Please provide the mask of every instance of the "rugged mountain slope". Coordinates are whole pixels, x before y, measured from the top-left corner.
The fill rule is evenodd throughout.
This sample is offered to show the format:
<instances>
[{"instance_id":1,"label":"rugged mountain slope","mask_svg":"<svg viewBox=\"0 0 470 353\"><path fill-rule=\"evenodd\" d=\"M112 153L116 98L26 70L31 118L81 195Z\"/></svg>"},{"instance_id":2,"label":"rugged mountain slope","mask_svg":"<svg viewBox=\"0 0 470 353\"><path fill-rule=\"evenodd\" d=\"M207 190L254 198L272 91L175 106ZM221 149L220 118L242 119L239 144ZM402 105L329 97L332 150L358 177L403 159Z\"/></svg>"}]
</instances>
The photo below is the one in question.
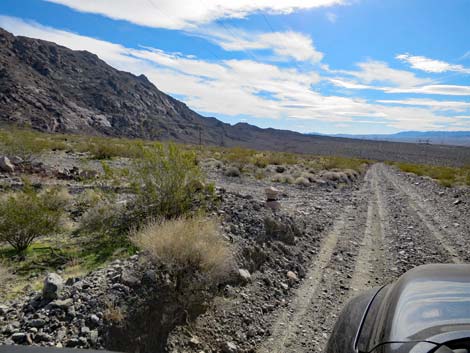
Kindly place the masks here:
<instances>
[{"instance_id":1,"label":"rugged mountain slope","mask_svg":"<svg viewBox=\"0 0 470 353\"><path fill-rule=\"evenodd\" d=\"M0 28L0 122L27 124L38 130L53 132L66 132L160 139L170 139L182 142L230 146L236 145L260 149L313 153L323 155L340 155L373 159L445 164L453 165L470 164L470 149L438 146L423 146L399 143L368 141L320 136L310 136L290 131L260 128L244 123L233 125L226 124L214 118L206 118L189 109L185 104L163 93L144 76L138 76L112 68L94 54L84 51L74 51L47 41L12 35Z\"/></svg>"},{"instance_id":2,"label":"rugged mountain slope","mask_svg":"<svg viewBox=\"0 0 470 353\"><path fill-rule=\"evenodd\" d=\"M214 143L216 135L208 129L221 129L223 124L214 119L206 119L191 110L185 105L160 91L143 75L137 77L129 73L116 70L93 54L85 51L74 51L52 43L24 37L16 37L5 31L0 29L0 120L25 123L43 131L88 133L120 136L154 138L171 138L189 142L196 142L199 138L199 128L204 129L204 139Z\"/></svg>"}]
</instances>

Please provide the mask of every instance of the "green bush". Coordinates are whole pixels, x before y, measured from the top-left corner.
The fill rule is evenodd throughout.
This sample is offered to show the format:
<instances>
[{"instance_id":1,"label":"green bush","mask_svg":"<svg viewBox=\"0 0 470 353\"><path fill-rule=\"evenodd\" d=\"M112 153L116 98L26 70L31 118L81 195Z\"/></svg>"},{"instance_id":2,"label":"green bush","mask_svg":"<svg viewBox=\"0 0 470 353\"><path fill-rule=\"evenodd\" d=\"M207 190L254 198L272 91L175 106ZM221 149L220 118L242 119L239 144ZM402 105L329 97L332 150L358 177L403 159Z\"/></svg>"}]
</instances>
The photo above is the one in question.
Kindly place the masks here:
<instances>
[{"instance_id":1,"label":"green bush","mask_svg":"<svg viewBox=\"0 0 470 353\"><path fill-rule=\"evenodd\" d=\"M66 201L59 189L53 189L42 193L38 193L33 190L27 188L24 192L7 195L0 205L0 240L9 243L16 251L20 252L26 250L32 243L38 237L50 235L60 230L61 220Z\"/></svg>"},{"instance_id":2,"label":"green bush","mask_svg":"<svg viewBox=\"0 0 470 353\"><path fill-rule=\"evenodd\" d=\"M26 159L33 155L37 155L46 150L63 150L68 148L67 138L65 135L40 133L31 130L16 128L18 127L10 127L7 129L0 129L0 151L9 156L18 156Z\"/></svg>"},{"instance_id":3,"label":"green bush","mask_svg":"<svg viewBox=\"0 0 470 353\"><path fill-rule=\"evenodd\" d=\"M450 167L429 165L425 165L406 163L390 163L396 166L402 171L415 174L419 176L428 176L438 181L442 185L447 187L451 187L458 184L465 184L470 185L470 167Z\"/></svg>"},{"instance_id":4,"label":"green bush","mask_svg":"<svg viewBox=\"0 0 470 353\"><path fill-rule=\"evenodd\" d=\"M195 152L187 151L173 144L165 145L157 143L151 148L142 148L142 157L136 161L130 171L136 198L130 206L135 217L140 221L145 221L150 218L172 218L180 216L188 212L201 195L200 191L205 188L201 172L197 164Z\"/></svg>"}]
</instances>

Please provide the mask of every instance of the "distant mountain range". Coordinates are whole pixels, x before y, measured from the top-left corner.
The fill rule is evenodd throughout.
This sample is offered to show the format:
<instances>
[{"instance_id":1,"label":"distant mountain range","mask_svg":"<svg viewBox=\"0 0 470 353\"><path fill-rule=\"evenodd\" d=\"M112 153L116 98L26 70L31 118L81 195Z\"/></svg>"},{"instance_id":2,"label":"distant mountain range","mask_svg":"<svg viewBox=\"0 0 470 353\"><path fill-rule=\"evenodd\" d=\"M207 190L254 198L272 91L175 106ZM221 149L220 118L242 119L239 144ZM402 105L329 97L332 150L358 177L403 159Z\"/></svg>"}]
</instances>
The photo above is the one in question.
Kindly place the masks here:
<instances>
[{"instance_id":1,"label":"distant mountain range","mask_svg":"<svg viewBox=\"0 0 470 353\"><path fill-rule=\"evenodd\" d=\"M460 146L470 146L470 131L404 131L399 133L389 134L329 134L311 133L308 135L328 136L354 139L383 141L402 142L412 143L431 144L451 145Z\"/></svg>"},{"instance_id":2,"label":"distant mountain range","mask_svg":"<svg viewBox=\"0 0 470 353\"><path fill-rule=\"evenodd\" d=\"M350 139L335 137L302 134L297 132L269 128L265 129L245 123L230 125L212 117L205 117L192 110L185 104L161 91L143 75L137 76L111 67L92 53L85 51L75 51L51 42L14 35L0 28L0 124L12 124L25 125L41 131L163 140L171 140L184 143L226 146L240 146L254 149L355 157L377 160L388 160L453 165L470 164L470 148L443 146L425 146L400 143Z\"/></svg>"}]
</instances>

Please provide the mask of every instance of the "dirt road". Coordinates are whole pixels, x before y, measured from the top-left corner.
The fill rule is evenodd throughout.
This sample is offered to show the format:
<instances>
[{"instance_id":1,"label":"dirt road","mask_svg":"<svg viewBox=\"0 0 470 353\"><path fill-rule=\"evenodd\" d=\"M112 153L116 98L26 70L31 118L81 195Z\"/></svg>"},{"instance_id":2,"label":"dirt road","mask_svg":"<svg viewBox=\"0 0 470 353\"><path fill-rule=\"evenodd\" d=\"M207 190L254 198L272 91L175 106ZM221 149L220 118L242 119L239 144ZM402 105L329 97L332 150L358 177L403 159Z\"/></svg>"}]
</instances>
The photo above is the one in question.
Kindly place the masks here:
<instances>
[{"instance_id":1,"label":"dirt road","mask_svg":"<svg viewBox=\"0 0 470 353\"><path fill-rule=\"evenodd\" d=\"M344 303L358 291L387 283L414 266L429 263L461 263L469 260L463 243L469 232L461 227L451 226L455 221L452 211L442 212L443 205L427 198L426 192L415 185L391 168L382 164L376 164L369 169L362 187L357 193L358 202L354 205L346 207L331 229L322 239L320 250L308 269L306 278L286 307L279 312L272 328L270 337L259 347L258 352L297 352L322 352L334 322Z\"/></svg>"}]
</instances>

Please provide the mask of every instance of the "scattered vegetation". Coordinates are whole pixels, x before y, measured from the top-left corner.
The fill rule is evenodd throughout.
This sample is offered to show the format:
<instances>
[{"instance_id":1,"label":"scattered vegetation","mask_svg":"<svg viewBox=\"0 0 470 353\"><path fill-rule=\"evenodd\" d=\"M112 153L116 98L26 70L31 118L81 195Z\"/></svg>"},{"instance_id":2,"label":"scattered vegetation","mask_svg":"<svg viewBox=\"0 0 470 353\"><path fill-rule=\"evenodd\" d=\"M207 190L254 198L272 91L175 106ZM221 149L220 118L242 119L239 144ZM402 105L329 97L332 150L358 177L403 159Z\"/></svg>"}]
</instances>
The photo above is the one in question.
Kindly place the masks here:
<instances>
[{"instance_id":1,"label":"scattered vegetation","mask_svg":"<svg viewBox=\"0 0 470 353\"><path fill-rule=\"evenodd\" d=\"M225 175L231 177L240 177L241 173L239 169L240 168L234 167L230 167L225 171Z\"/></svg>"},{"instance_id":2,"label":"scattered vegetation","mask_svg":"<svg viewBox=\"0 0 470 353\"><path fill-rule=\"evenodd\" d=\"M131 176L136 197L132 205L133 217L138 219L140 223L154 217L172 218L187 214L198 197L198 192L205 187L201 172L196 162L196 154L191 151L186 151L173 144L165 146L156 142L152 148L142 149L142 158L136 160L131 172Z\"/></svg>"},{"instance_id":3,"label":"scattered vegetation","mask_svg":"<svg viewBox=\"0 0 470 353\"><path fill-rule=\"evenodd\" d=\"M432 178L438 181L442 185L448 187L459 185L466 185L470 186L470 166L460 167L462 168L425 165L406 163L388 163L394 165L403 171L415 174L419 176L427 176Z\"/></svg>"},{"instance_id":4,"label":"scattered vegetation","mask_svg":"<svg viewBox=\"0 0 470 353\"><path fill-rule=\"evenodd\" d=\"M11 193L5 196L0 204L0 240L8 243L18 252L24 251L31 245L33 241L39 237L50 235L59 232L64 208L67 202L63 192L56 188L40 193L27 186L23 192Z\"/></svg>"},{"instance_id":5,"label":"scattered vegetation","mask_svg":"<svg viewBox=\"0 0 470 353\"><path fill-rule=\"evenodd\" d=\"M227 243L220 235L218 224L214 221L201 216L190 217L184 216L175 219L151 222L140 231L132 236L132 242L139 248L145 251L156 264L164 264L178 273L192 271L198 271L207 275L212 278L219 278L223 277L227 274L231 264L231 252Z\"/></svg>"},{"instance_id":6,"label":"scattered vegetation","mask_svg":"<svg viewBox=\"0 0 470 353\"><path fill-rule=\"evenodd\" d=\"M181 269L191 267L207 274L220 273L230 260L227 246L217 233L217 224L198 215L214 200L214 186L205 182L201 167L220 171L236 177L242 174L258 179L264 179L293 184L296 180L305 184L326 169L333 171L346 167L360 174L369 162L362 160L253 150L244 148L195 147L183 145L155 143L151 141L67 134L49 134L8 126L0 129L0 155L19 156L26 160L53 151L81 153L81 174L88 170L90 175L85 181L96 186L95 190L88 189L69 200L70 196L58 189L39 191L27 187L22 191L3 193L0 209L0 260L13 271L17 280L24 285L37 282L44 271L62 269L65 277L80 275L97 268L110 260L128 256L136 251L136 235L153 234L156 240L153 256ZM102 167L96 177L97 165ZM115 186L125 191L115 192ZM128 234L134 234L132 242ZM169 234L177 235L170 239ZM63 227L67 222L69 229Z\"/></svg>"}]
</instances>

